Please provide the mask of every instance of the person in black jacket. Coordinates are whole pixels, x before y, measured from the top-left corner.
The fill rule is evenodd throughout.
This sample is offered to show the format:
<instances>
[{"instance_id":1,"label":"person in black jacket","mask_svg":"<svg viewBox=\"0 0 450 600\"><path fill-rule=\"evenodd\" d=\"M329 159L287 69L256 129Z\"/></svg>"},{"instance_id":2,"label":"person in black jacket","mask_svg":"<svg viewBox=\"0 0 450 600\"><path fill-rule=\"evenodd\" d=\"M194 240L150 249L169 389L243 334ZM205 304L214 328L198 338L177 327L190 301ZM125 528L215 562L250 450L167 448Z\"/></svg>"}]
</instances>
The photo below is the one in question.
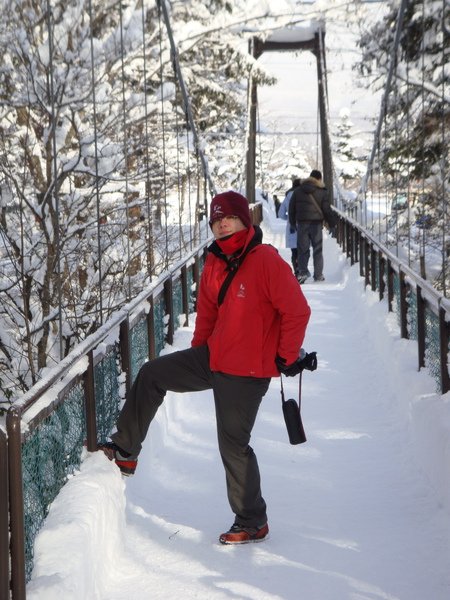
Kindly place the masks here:
<instances>
[{"instance_id":1,"label":"person in black jacket","mask_svg":"<svg viewBox=\"0 0 450 600\"><path fill-rule=\"evenodd\" d=\"M289 206L289 225L297 230L297 245L298 279L300 283L304 283L311 275L308 269L308 263L310 256L310 245L313 249L313 261L314 271L313 276L315 281L323 281L322 227L325 219L331 231L335 227L336 218L331 208L326 189L322 180L321 171L313 170L308 178L303 181L294 191Z\"/></svg>"}]
</instances>

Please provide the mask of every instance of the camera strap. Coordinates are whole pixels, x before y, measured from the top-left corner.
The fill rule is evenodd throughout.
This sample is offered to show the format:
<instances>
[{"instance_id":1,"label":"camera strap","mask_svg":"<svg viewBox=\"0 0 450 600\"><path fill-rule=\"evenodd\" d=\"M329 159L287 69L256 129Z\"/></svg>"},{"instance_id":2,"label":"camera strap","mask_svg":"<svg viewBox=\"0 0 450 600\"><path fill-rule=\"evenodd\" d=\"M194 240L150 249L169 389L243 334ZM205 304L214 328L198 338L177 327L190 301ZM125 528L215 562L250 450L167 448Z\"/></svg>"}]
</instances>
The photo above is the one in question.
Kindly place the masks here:
<instances>
[{"instance_id":1,"label":"camera strap","mask_svg":"<svg viewBox=\"0 0 450 600\"><path fill-rule=\"evenodd\" d=\"M300 371L299 376L299 387L298 402L299 410L301 410L301 402L302 382L302 371ZM285 401L284 391L283 384L283 376L280 372L280 378L281 390L280 390L282 402L283 404Z\"/></svg>"}]
</instances>

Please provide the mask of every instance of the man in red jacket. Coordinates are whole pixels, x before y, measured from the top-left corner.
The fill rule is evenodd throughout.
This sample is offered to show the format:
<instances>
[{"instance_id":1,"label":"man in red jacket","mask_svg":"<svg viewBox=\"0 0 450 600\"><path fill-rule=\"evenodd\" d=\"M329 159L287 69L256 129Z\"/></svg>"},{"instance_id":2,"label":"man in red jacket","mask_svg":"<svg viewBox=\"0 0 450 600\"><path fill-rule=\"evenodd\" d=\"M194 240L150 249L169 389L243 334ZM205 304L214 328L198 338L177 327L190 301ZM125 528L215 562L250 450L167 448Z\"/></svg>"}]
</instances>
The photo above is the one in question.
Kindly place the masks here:
<instances>
[{"instance_id":1,"label":"man in red jacket","mask_svg":"<svg viewBox=\"0 0 450 600\"><path fill-rule=\"evenodd\" d=\"M235 517L233 526L218 539L224 544L245 543L264 540L268 534L266 504L261 494L260 475L256 457L249 443L259 406L273 376L298 374L305 366L308 357L299 359L300 352L310 314L310 308L290 267L272 246L263 244L261 229L252 225L247 199L232 190L215 196L211 203L210 224L215 240L209 248L199 286L196 323L191 348L159 357L144 364L138 374L118 419L116 431L102 448L110 460L114 460L125 475L134 474L137 458L151 422L168 391L189 392L212 389L215 403L219 449L225 470L228 499Z\"/></svg>"}]
</instances>

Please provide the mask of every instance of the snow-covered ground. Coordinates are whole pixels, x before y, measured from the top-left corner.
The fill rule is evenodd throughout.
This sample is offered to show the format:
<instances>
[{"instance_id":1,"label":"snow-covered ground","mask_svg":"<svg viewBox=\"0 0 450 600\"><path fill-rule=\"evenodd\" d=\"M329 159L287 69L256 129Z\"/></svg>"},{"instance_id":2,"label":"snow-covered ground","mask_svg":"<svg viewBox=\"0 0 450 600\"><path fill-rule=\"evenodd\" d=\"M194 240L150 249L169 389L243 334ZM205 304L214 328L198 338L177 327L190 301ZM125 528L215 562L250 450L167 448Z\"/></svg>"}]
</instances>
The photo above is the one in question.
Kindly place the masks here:
<instances>
[{"instance_id":1,"label":"snow-covered ground","mask_svg":"<svg viewBox=\"0 0 450 600\"><path fill-rule=\"evenodd\" d=\"M71 478L54 502L44 526L36 539L34 572L26 591L28 600L176 600L194 598L204 600L447 600L450 596L450 500L448 466L450 458L450 395L436 396L434 382L425 371L417 372L416 343L400 339L396 321L374 292L365 289L357 265L350 267L333 238L325 239L325 283L303 285L313 312L305 343L306 351L318 351L319 370L303 375L302 411L308 442L300 446L289 446L281 410L279 378L273 380L261 408L251 441L259 460L264 495L269 509L270 538L264 543L234 547L219 545L217 536L234 521L226 500L224 475L216 443L214 408L210 392L168 396L151 427L134 477L123 481L117 469L101 453L87 454L79 472ZM284 249L285 222L275 218L270 206L264 207L264 239L277 247L288 262L290 250ZM189 346L192 328L178 330L175 343L167 352ZM298 395L298 377L285 379L287 397Z\"/></svg>"}]
</instances>

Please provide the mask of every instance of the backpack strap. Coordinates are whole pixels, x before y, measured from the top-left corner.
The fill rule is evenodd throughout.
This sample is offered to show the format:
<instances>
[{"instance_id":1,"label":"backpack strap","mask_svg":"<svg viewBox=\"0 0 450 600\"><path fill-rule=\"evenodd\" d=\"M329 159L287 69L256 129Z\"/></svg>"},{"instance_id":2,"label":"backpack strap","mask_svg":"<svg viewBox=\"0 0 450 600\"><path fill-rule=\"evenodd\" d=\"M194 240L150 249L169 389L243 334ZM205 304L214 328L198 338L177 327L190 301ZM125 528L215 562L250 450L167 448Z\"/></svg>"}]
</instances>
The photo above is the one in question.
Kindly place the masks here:
<instances>
[{"instance_id":1,"label":"backpack strap","mask_svg":"<svg viewBox=\"0 0 450 600\"><path fill-rule=\"evenodd\" d=\"M218 306L220 307L224 300L227 291L232 281L243 261L249 252L255 247L261 243L261 241L257 239L253 238L249 243L245 250L240 256L228 262L228 273L219 291L218 298Z\"/></svg>"}]
</instances>

